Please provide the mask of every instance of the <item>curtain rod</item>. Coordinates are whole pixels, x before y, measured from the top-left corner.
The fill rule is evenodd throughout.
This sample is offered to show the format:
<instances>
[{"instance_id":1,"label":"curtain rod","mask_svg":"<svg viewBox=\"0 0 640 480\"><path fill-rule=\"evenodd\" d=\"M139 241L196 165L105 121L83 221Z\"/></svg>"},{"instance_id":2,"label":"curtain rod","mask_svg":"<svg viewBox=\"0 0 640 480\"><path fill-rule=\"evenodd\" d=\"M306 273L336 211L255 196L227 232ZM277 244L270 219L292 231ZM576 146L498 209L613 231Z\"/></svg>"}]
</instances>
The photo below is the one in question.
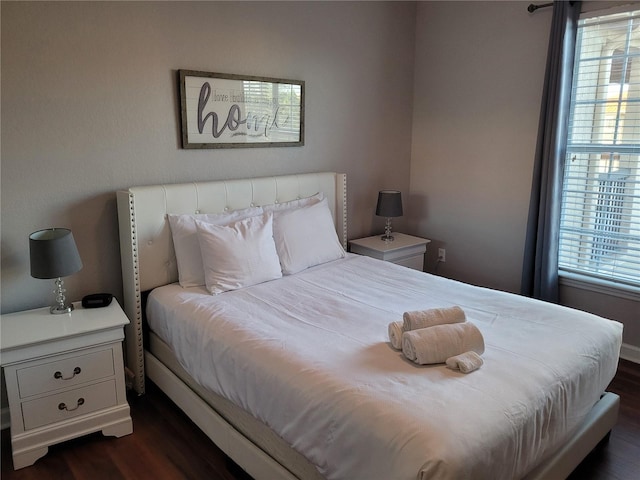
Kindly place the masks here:
<instances>
[{"instance_id":1,"label":"curtain rod","mask_svg":"<svg viewBox=\"0 0 640 480\"><path fill-rule=\"evenodd\" d=\"M527 8L528 12L530 12L531 13L540 8L544 8L546 7L553 6L553 2L549 2L551 3L539 4L541 5L529 4L529 6Z\"/></svg>"},{"instance_id":2,"label":"curtain rod","mask_svg":"<svg viewBox=\"0 0 640 480\"><path fill-rule=\"evenodd\" d=\"M546 7L553 6L555 2L548 2L550 3L540 4L541 5L530 4L527 8L528 12L532 13L536 10L540 8L544 8ZM572 6L574 5L575 1L572 0L568 3Z\"/></svg>"}]
</instances>

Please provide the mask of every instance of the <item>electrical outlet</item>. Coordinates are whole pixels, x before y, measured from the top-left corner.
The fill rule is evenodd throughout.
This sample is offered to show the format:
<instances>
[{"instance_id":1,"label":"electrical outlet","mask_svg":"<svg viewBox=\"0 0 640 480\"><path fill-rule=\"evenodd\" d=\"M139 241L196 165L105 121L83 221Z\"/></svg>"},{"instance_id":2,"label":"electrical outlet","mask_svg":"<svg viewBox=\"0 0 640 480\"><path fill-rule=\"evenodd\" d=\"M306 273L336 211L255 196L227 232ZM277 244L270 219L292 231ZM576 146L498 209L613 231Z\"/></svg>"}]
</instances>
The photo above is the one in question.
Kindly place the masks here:
<instances>
[{"instance_id":1,"label":"electrical outlet","mask_svg":"<svg viewBox=\"0 0 640 480\"><path fill-rule=\"evenodd\" d=\"M443 248L439 248L438 251L438 261L443 263L446 262L446 250Z\"/></svg>"}]
</instances>

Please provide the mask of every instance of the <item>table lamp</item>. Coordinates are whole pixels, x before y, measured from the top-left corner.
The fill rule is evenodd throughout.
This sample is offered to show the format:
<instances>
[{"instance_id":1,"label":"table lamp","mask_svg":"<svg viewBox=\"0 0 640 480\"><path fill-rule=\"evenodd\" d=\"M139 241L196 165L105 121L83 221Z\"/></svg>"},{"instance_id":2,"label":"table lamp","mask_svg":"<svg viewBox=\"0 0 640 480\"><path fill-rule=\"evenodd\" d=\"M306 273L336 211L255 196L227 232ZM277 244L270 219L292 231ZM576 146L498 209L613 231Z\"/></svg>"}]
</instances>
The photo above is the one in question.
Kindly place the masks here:
<instances>
[{"instance_id":1,"label":"table lamp","mask_svg":"<svg viewBox=\"0 0 640 480\"><path fill-rule=\"evenodd\" d=\"M386 217L385 235L381 236L381 240L388 242L392 241L395 239L391 234L391 217L398 217L403 215L401 192L396 190L381 190L379 192L376 211L376 215L379 216Z\"/></svg>"},{"instance_id":2,"label":"table lamp","mask_svg":"<svg viewBox=\"0 0 640 480\"><path fill-rule=\"evenodd\" d=\"M65 302L65 298L62 278L77 272L83 267L71 230L63 228L51 228L33 232L29 237L30 255L31 276L40 279L55 279L56 288L54 292L56 296L56 304L49 309L52 314L70 313L73 309L73 304Z\"/></svg>"}]
</instances>

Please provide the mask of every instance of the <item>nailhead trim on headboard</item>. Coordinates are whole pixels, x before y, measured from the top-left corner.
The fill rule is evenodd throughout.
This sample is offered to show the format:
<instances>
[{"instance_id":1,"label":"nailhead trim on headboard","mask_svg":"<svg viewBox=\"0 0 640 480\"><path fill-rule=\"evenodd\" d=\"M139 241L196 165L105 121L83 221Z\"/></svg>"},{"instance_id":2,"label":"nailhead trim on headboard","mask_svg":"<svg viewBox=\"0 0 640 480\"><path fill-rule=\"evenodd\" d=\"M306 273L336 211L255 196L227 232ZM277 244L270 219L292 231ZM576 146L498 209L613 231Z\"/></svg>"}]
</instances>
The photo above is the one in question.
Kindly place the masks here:
<instances>
[{"instance_id":1,"label":"nailhead trim on headboard","mask_svg":"<svg viewBox=\"0 0 640 480\"><path fill-rule=\"evenodd\" d=\"M342 239L343 247L346 251L347 249L348 240L347 235L347 186L346 175L341 175L342 183L342 225L343 223L342 230L343 237Z\"/></svg>"}]
</instances>

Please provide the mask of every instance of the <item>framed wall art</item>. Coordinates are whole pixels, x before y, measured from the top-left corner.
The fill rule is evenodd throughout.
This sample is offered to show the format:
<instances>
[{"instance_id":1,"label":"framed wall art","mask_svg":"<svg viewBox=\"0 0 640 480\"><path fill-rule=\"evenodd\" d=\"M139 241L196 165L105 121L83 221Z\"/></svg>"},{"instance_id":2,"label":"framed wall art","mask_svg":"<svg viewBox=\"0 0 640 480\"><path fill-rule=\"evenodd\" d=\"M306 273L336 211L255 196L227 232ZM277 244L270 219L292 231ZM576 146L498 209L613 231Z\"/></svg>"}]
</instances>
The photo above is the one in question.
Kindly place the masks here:
<instances>
[{"instance_id":1,"label":"framed wall art","mask_svg":"<svg viewBox=\"0 0 640 480\"><path fill-rule=\"evenodd\" d=\"M186 149L263 147L304 146L304 105L305 85L304 81L215 73L187 70L179 70L179 81L182 137L182 147Z\"/></svg>"}]
</instances>

